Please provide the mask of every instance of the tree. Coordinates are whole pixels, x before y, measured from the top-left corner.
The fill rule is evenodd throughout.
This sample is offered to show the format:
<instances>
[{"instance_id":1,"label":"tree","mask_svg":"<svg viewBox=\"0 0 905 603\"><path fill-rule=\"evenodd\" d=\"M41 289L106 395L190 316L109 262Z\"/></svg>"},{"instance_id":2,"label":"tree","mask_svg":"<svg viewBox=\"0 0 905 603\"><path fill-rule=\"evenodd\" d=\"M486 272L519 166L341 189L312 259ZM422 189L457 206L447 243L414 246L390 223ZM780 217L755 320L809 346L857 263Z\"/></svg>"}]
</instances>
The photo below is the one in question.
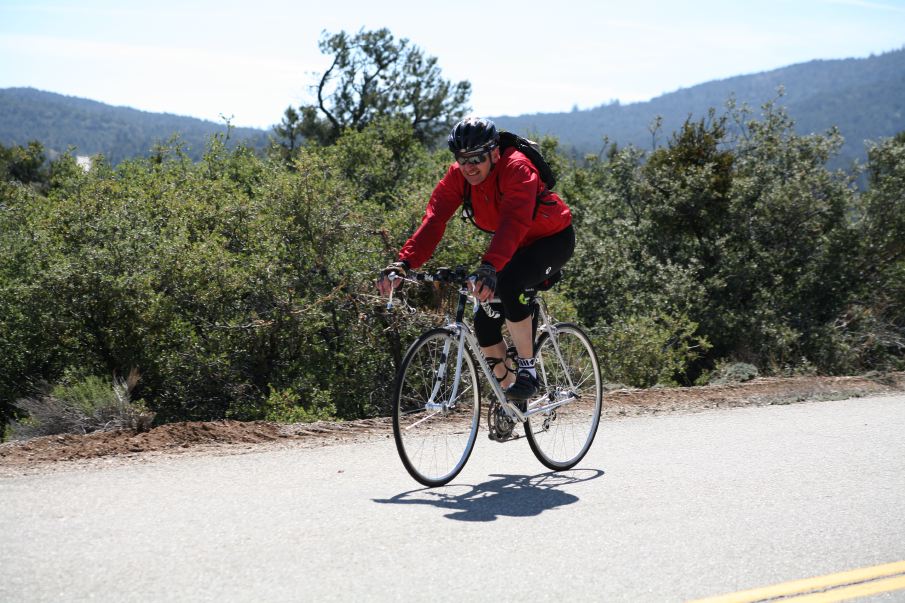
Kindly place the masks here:
<instances>
[{"instance_id":1,"label":"tree","mask_svg":"<svg viewBox=\"0 0 905 603\"><path fill-rule=\"evenodd\" d=\"M860 364L874 368L901 369L905 364L905 305L901 304L905 296L905 197L902 192L905 188L905 131L893 138L870 144L867 169L869 189L861 196L857 226L861 260L857 270L861 282L856 297L837 322L837 326L842 327L848 348Z\"/></svg>"},{"instance_id":2,"label":"tree","mask_svg":"<svg viewBox=\"0 0 905 603\"><path fill-rule=\"evenodd\" d=\"M468 81L453 83L443 79L436 58L427 56L406 38L396 40L389 30L384 28L376 31L361 30L353 36L343 31L336 34L323 33L319 46L321 53L334 56L332 63L313 87L317 103L301 105L297 111L289 108L276 132L284 149L294 149L298 134L324 145L335 143L344 129L351 128L360 131L379 117L404 117L420 142L430 144L466 114L471 87Z\"/></svg>"},{"instance_id":3,"label":"tree","mask_svg":"<svg viewBox=\"0 0 905 603\"><path fill-rule=\"evenodd\" d=\"M0 143L0 181L15 181L25 184L33 184L38 187L46 184L48 173L43 145L37 141L30 141L27 146L13 145L7 148Z\"/></svg>"},{"instance_id":4,"label":"tree","mask_svg":"<svg viewBox=\"0 0 905 603\"><path fill-rule=\"evenodd\" d=\"M279 143L278 151L284 159L290 160L296 156L299 149L305 138L310 138L323 144L329 141L336 141L332 136L332 125L326 120L318 118L318 109L314 106L302 106L297 110L290 106L285 111L280 124L273 127Z\"/></svg>"}]
</instances>

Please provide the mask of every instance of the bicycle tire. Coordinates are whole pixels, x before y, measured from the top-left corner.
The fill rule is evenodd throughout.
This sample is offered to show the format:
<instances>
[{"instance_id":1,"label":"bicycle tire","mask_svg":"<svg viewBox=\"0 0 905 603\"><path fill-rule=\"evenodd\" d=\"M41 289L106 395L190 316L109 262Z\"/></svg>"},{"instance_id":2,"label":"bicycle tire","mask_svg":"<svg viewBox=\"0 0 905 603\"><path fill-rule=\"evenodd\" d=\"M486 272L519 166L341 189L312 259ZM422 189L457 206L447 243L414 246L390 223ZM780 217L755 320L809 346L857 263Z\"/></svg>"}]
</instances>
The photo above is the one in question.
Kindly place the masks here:
<instances>
[{"instance_id":1,"label":"bicycle tire","mask_svg":"<svg viewBox=\"0 0 905 603\"><path fill-rule=\"evenodd\" d=\"M532 451L541 463L552 470L566 470L580 462L592 445L599 425L602 405L602 380L597 357L589 338L579 326L571 323L560 323L555 325L557 341L563 357L562 364L557 358L550 333L544 332L538 338L535 346L540 385L539 392L546 395L546 402L576 393L578 399L547 412L531 415L524 423L525 433ZM571 388L565 372L567 368L575 388Z\"/></svg>"},{"instance_id":2,"label":"bicycle tire","mask_svg":"<svg viewBox=\"0 0 905 603\"><path fill-rule=\"evenodd\" d=\"M454 380L458 337L448 329L438 328L423 333L407 350L396 376L392 403L394 436L398 453L408 473L422 485L433 487L444 485L456 477L465 465L473 449L479 428L481 399L475 360L468 349L464 350L460 382L453 408L440 411L427 409L426 405L433 393L434 401L449 401ZM443 379L438 380L437 376L440 363L449 359Z\"/></svg>"}]
</instances>

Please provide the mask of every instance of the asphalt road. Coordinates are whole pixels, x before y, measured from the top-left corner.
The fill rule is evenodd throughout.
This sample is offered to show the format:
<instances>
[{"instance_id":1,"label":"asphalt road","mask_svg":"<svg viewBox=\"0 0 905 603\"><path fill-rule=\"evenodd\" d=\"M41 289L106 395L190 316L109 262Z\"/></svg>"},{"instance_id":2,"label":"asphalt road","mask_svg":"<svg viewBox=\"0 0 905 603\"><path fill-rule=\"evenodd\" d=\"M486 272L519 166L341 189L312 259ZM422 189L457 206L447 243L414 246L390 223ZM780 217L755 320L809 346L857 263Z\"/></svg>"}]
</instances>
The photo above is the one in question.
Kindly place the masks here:
<instances>
[{"instance_id":1,"label":"asphalt road","mask_svg":"<svg viewBox=\"0 0 905 603\"><path fill-rule=\"evenodd\" d=\"M183 601L508 600L680 601L905 560L905 396L882 397L623 419L602 424L596 443L580 468L560 474L548 473L533 457L525 440L500 445L482 438L463 473L449 487L425 490L405 474L390 437L362 444L317 448L261 448L245 454L155 457L0 479L0 601ZM895 590L877 600L905 601L905 590Z\"/></svg>"}]
</instances>

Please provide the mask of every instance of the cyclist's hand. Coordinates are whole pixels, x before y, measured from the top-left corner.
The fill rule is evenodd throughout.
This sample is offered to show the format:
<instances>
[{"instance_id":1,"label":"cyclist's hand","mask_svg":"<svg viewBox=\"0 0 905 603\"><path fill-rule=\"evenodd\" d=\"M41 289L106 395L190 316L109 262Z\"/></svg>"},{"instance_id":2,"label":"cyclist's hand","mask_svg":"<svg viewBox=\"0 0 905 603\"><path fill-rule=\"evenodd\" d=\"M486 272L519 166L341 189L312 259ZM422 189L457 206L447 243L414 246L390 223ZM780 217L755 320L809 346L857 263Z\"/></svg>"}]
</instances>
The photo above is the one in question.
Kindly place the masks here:
<instances>
[{"instance_id":1,"label":"cyclist's hand","mask_svg":"<svg viewBox=\"0 0 905 603\"><path fill-rule=\"evenodd\" d=\"M497 274L494 266L484 261L474 274L475 278L474 284L469 286L478 301L483 302L487 301L493 298L497 282Z\"/></svg>"},{"instance_id":2,"label":"cyclist's hand","mask_svg":"<svg viewBox=\"0 0 905 603\"><path fill-rule=\"evenodd\" d=\"M383 295L388 296L392 289L398 289L404 282L401 278L395 279L391 281L388 277L391 273L401 277L407 276L408 264L404 261L398 261L391 264L381 271L381 274L377 282L378 291Z\"/></svg>"}]
</instances>

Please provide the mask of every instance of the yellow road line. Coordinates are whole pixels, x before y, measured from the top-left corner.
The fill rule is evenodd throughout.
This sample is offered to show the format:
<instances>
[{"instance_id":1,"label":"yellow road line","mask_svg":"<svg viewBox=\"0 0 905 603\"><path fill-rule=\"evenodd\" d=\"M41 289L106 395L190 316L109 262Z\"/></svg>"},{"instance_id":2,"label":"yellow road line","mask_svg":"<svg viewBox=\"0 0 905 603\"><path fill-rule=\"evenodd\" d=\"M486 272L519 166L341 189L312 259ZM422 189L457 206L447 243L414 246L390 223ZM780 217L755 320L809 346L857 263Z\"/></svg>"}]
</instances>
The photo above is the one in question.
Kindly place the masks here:
<instances>
[{"instance_id":1,"label":"yellow road line","mask_svg":"<svg viewBox=\"0 0 905 603\"><path fill-rule=\"evenodd\" d=\"M689 603L751 603L795 595L818 596L826 595L873 584L879 586L888 583L893 585L875 592L885 592L905 588L905 575L897 577L897 574L905 574L905 561L892 563L846 571L823 576L792 581L771 586L743 591L697 600ZM845 599L814 599L797 598L783 600L788 601L839 601ZM869 591L862 594L849 595L848 598L873 594ZM828 589L838 589L834 591L816 592ZM887 580L879 581L882 577Z\"/></svg>"},{"instance_id":2,"label":"yellow road line","mask_svg":"<svg viewBox=\"0 0 905 603\"><path fill-rule=\"evenodd\" d=\"M905 574L895 577L871 581L846 587L837 588L824 592L798 596L782 600L782 603L792 602L799 603L833 603L897 590L905 589Z\"/></svg>"}]
</instances>

